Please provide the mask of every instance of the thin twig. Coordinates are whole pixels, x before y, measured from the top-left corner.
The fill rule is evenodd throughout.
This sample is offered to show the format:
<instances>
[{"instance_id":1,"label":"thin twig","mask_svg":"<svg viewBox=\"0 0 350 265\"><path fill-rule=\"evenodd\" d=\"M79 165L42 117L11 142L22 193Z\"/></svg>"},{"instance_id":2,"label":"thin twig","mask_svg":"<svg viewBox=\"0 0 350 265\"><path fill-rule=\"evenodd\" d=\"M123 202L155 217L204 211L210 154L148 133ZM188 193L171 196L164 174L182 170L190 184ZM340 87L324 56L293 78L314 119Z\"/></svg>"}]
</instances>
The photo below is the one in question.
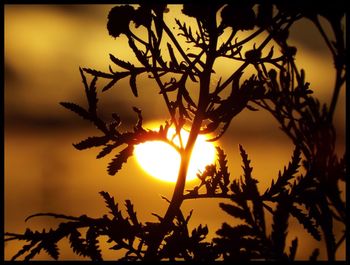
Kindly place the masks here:
<instances>
[{"instance_id":1,"label":"thin twig","mask_svg":"<svg viewBox=\"0 0 350 265\"><path fill-rule=\"evenodd\" d=\"M70 216L62 214L48 213L37 213L39 214L35 214L28 216L25 220L25 222L32 218L42 216L47 216L56 218L60 218L65 219L79 221L77 220L81 220L81 217L78 217Z\"/></svg>"}]
</instances>

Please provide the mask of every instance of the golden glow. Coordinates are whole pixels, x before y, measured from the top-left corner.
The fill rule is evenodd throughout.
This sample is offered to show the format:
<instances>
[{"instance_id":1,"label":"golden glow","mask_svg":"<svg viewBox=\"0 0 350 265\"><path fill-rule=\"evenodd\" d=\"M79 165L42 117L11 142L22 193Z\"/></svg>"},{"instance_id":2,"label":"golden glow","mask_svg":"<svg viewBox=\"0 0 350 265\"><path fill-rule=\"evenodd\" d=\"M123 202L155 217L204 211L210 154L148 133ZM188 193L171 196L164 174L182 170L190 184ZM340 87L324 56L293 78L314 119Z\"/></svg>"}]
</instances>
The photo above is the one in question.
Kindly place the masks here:
<instances>
[{"instance_id":1,"label":"golden glow","mask_svg":"<svg viewBox=\"0 0 350 265\"><path fill-rule=\"evenodd\" d=\"M149 141L135 146L134 153L140 166L150 175L160 180L170 182L176 182L180 163L180 154L170 145L161 141ZM211 142L207 142L205 136L199 135L197 139L193 150L186 180L189 181L196 179L196 174L200 171L204 171L206 165L214 163L216 151L214 146ZM187 142L189 133L183 130L181 132L181 137L184 144ZM175 128L169 128L167 136L170 140L175 133ZM174 139L174 143L179 146L179 140L177 135Z\"/></svg>"}]
</instances>

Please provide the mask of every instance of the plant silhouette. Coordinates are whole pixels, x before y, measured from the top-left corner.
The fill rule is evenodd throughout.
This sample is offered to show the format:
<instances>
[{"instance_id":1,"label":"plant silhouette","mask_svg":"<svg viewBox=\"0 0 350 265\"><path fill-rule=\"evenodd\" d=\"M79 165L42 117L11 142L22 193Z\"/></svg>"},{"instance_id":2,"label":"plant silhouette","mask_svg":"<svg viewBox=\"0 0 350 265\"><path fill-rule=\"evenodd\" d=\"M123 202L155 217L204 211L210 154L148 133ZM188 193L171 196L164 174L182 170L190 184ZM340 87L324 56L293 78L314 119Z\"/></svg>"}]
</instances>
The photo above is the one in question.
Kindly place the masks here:
<instances>
[{"instance_id":1,"label":"plant silhouette","mask_svg":"<svg viewBox=\"0 0 350 265\"><path fill-rule=\"evenodd\" d=\"M176 20L178 35L165 23L163 16L169 10L165 4L118 5L109 11L107 27L108 31L113 38L125 37L138 62L134 64L110 54L111 65L108 72L87 68L79 68L87 101L87 107L68 102L61 102L62 106L90 122L100 131L101 135L89 137L73 146L81 151L93 147L101 148L96 158L101 158L117 152L110 162L107 169L110 175L115 175L133 154L134 146L147 141L158 140L163 141L175 148L182 158L174 191L164 215L157 215L158 222L140 222L131 201L126 199L122 208L107 191L100 191L109 212L100 218L49 213L39 213L28 217L48 216L64 219L57 229L34 231L28 228L23 234L5 232L5 241L20 240L27 242L12 259L24 258L29 261L44 249L54 260L59 258L58 242L65 237L69 239L70 246L76 254L95 260L103 260L98 237L106 235L113 251L126 250L122 260L188 260L203 261L226 260L265 260L294 261L298 250L298 237L290 245L286 244L290 217L294 217L310 237L325 243L328 261L335 260L336 251L345 240L345 202L341 197L340 182L345 182L345 155L339 158L335 152L336 135L333 118L340 89L345 83L345 44L343 28L341 22L345 15L345 6L343 2L320 2L312 6L307 5L300 1L292 4L267 1L243 1L226 4L184 4L182 11L189 19L184 21ZM198 174L199 185L190 190L185 190L187 170L194 144L199 134L213 135L210 140L214 142L224 135L232 120L245 109L256 111L266 111L272 115L295 146L289 163L265 191L260 191L246 150L240 144L239 149L242 161L243 175L232 177L227 166L227 158L223 149L217 145L217 161ZM116 87L120 79L128 79L132 93L136 98L141 87L137 79L144 72L156 82L169 112L169 119L156 130L144 128L141 109L132 107L139 120L131 130L124 132L119 129L122 119L115 113L111 114L113 121L107 122L101 118L97 110L99 94ZM290 27L301 19L311 20L332 53L336 80L330 103L322 105L314 96L304 70L298 68L295 58L298 49L288 44ZM182 201L201 198L222 198L221 209L234 218L241 219L241 224L233 226L224 222L212 240L207 240L208 228L200 224L190 232L187 225L192 215L184 216L181 210ZM212 88L215 61L220 58L240 64L227 78L220 78ZM181 139L180 130L186 127L189 131L188 143L179 146L167 138L168 129L172 126L176 129L176 135ZM344 235L337 239L333 227L340 224L344 227ZM333 39L325 33L321 18L331 26ZM272 214L272 232L267 232L266 213ZM310 255L310 260L316 260L320 251L316 248ZM147 34L142 37L138 36L135 29L141 27ZM99 79L107 80L106 86L98 87ZM245 76L248 68L255 69L250 76ZM184 49L183 43L192 47L191 52ZM194 82L199 89L188 89ZM244 37L239 34L243 31L250 33ZM257 41L262 35L264 40ZM83 227L87 232L82 235Z\"/></svg>"}]
</instances>

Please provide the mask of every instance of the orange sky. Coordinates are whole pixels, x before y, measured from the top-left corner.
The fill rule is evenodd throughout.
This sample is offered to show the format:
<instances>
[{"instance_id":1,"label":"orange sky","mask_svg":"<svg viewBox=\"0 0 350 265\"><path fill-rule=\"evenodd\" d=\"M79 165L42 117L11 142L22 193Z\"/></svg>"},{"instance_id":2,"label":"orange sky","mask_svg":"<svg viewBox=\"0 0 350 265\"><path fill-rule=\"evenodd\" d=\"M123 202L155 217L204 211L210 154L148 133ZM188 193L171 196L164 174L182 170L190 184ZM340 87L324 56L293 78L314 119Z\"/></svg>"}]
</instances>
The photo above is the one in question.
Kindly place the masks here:
<instances>
[{"instance_id":1,"label":"orange sky","mask_svg":"<svg viewBox=\"0 0 350 265\"><path fill-rule=\"evenodd\" d=\"M71 145L94 133L87 127L75 126L83 124L78 117L58 105L59 101L84 102L84 98L82 85L78 69L79 66L108 71L109 53L126 58L130 55L122 38L114 39L108 35L106 27L107 15L112 5L49 6L33 5L5 5L5 25L4 30L5 54L5 231L22 232L27 225L38 228L52 224L51 220L34 220L29 223L24 223L24 218L33 213L47 211L76 215L85 214L96 216L106 213L103 202L97 192L104 190L115 196L122 206L124 199L132 199L142 221L153 219L151 212L163 215L166 205L159 195L171 196L173 186L153 179L139 169L133 158L115 177L107 175L106 168L110 158L95 160L97 150L77 151ZM240 166L241 162L238 151L238 144L242 144L252 159L255 174L263 190L288 162L292 152L290 141L279 131L277 123L263 112L257 113L245 112L233 121L227 134L219 143L228 154L232 176L237 177L242 174ZM331 88L334 81L332 63L330 54L309 22L305 21L296 24L291 34L291 44L298 46L297 62L306 70L308 80L321 102L330 102ZM106 106L106 112L113 111L119 112L129 125L135 118L130 106L137 106L143 109L146 120L167 118L165 106L157 90L150 81L143 80L139 98L135 99L127 85L112 89L101 96L100 102ZM188 213L190 209L195 208L191 225L196 226L201 222L209 225L213 233L227 216L217 207L218 201L184 203L184 212ZM338 149L340 154L344 153L345 121L345 89L342 89L335 117L339 136ZM174 6L168 14L169 23L181 15L181 6ZM303 246L309 250L316 245L312 242L300 242L299 252ZM225 75L227 66L219 63L216 67ZM9 258L14 250L8 246L4 256ZM74 258L69 251L63 254L63 258ZM300 257L308 257L308 253L299 253ZM301 233L299 228L295 226L295 234ZM113 253L107 257L114 258Z\"/></svg>"}]
</instances>

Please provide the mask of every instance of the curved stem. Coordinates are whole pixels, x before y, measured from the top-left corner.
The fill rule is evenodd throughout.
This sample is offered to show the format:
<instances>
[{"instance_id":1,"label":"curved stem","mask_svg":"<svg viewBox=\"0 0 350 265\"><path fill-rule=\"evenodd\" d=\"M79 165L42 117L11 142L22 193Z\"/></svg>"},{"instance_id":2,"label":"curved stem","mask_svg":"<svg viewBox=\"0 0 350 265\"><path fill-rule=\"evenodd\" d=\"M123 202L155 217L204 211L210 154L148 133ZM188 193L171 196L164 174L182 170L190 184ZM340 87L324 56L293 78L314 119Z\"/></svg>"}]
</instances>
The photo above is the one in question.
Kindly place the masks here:
<instances>
[{"instance_id":1,"label":"curved stem","mask_svg":"<svg viewBox=\"0 0 350 265\"><path fill-rule=\"evenodd\" d=\"M313 21L320 33L329 49L333 56L334 59L336 56L336 54L330 41L327 35L323 29L320 23L318 18L314 19Z\"/></svg>"},{"instance_id":2,"label":"curved stem","mask_svg":"<svg viewBox=\"0 0 350 265\"><path fill-rule=\"evenodd\" d=\"M208 55L206 61L203 71L200 75L200 84L198 106L191 128L188 140L185 148L181 154L181 162L177 180L171 201L164 217L161 222L158 230L154 232L152 239L149 243L149 246L144 257L145 260L159 260L158 253L158 249L164 237L169 230L174 219L179 210L184 198L183 196L186 180L188 168L193 148L200 131L206 108L208 104L210 83L212 69L216 56L217 35L215 30L210 39Z\"/></svg>"},{"instance_id":3,"label":"curved stem","mask_svg":"<svg viewBox=\"0 0 350 265\"><path fill-rule=\"evenodd\" d=\"M149 43L148 43L140 38L136 35L130 30L129 30L128 34L130 34L130 36L136 40L141 43L147 48L149 47Z\"/></svg>"},{"instance_id":4,"label":"curved stem","mask_svg":"<svg viewBox=\"0 0 350 265\"><path fill-rule=\"evenodd\" d=\"M345 80L345 78L341 76L341 70L337 69L336 72L336 77L334 89L331 101L329 110L328 117L329 122L332 122L337 102L339 96L340 90Z\"/></svg>"},{"instance_id":5,"label":"curved stem","mask_svg":"<svg viewBox=\"0 0 350 265\"><path fill-rule=\"evenodd\" d=\"M185 150L181 154L181 162L178 177L172 198L170 204L162 221L158 229L153 236L148 248L143 259L148 260L158 260L157 255L158 249L165 235L169 229L183 201L183 193L185 185L187 173L188 166L190 161L191 154L197 137L199 132L202 120L197 116L194 121Z\"/></svg>"}]
</instances>

